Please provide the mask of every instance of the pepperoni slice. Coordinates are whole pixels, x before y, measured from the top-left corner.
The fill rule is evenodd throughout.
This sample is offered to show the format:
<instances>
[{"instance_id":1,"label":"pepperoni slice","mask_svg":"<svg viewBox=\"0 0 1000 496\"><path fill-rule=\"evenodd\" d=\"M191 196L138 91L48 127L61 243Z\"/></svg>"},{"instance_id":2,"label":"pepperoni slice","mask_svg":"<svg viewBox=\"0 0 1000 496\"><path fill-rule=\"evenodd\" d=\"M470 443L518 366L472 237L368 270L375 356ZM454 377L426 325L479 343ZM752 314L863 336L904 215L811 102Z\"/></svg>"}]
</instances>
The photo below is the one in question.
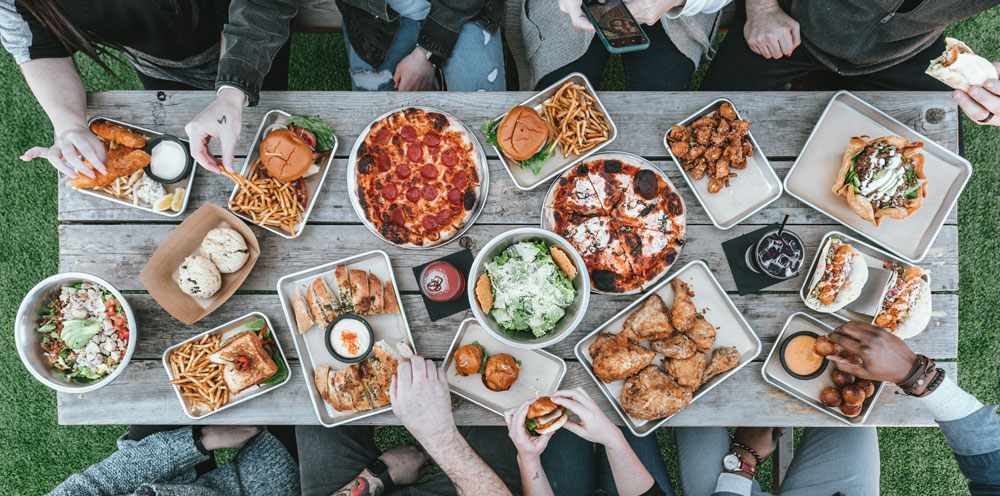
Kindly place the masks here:
<instances>
[{"instance_id":1,"label":"pepperoni slice","mask_svg":"<svg viewBox=\"0 0 1000 496\"><path fill-rule=\"evenodd\" d=\"M443 225L447 225L452 217L452 212L449 210L443 210L437 214L437 220L438 224Z\"/></svg>"},{"instance_id":2,"label":"pepperoni slice","mask_svg":"<svg viewBox=\"0 0 1000 496\"><path fill-rule=\"evenodd\" d=\"M455 174L452 183L456 188L461 189L467 185L468 181L468 174L464 171L460 171Z\"/></svg>"},{"instance_id":3,"label":"pepperoni slice","mask_svg":"<svg viewBox=\"0 0 1000 496\"><path fill-rule=\"evenodd\" d=\"M385 186L382 190L382 196L385 200L389 201L393 201L397 196L397 189L395 185L390 183Z\"/></svg>"},{"instance_id":4,"label":"pepperoni slice","mask_svg":"<svg viewBox=\"0 0 1000 496\"><path fill-rule=\"evenodd\" d=\"M412 142L416 140L417 136L416 130L410 125L406 125L401 128L400 133L403 138L408 142Z\"/></svg>"},{"instance_id":5,"label":"pepperoni slice","mask_svg":"<svg viewBox=\"0 0 1000 496\"><path fill-rule=\"evenodd\" d=\"M419 201L420 195L420 190L416 187L410 187L406 192L406 197L409 202L415 203Z\"/></svg>"},{"instance_id":6,"label":"pepperoni slice","mask_svg":"<svg viewBox=\"0 0 1000 496\"><path fill-rule=\"evenodd\" d=\"M415 162L421 160L423 154L421 145L411 145L407 150L407 155L408 159Z\"/></svg>"},{"instance_id":7,"label":"pepperoni slice","mask_svg":"<svg viewBox=\"0 0 1000 496\"><path fill-rule=\"evenodd\" d=\"M383 154L379 154L377 157L377 161L379 170L383 172L388 172L392 167L392 163L390 159L387 155Z\"/></svg>"},{"instance_id":8,"label":"pepperoni slice","mask_svg":"<svg viewBox=\"0 0 1000 496\"><path fill-rule=\"evenodd\" d=\"M411 172L410 167L405 164L400 164L396 166L395 171L396 174L399 178L404 179L410 176Z\"/></svg>"},{"instance_id":9,"label":"pepperoni slice","mask_svg":"<svg viewBox=\"0 0 1000 496\"><path fill-rule=\"evenodd\" d=\"M456 205L461 204L462 199L461 196L461 191L457 189L450 189L447 194L447 198L449 202Z\"/></svg>"},{"instance_id":10,"label":"pepperoni slice","mask_svg":"<svg viewBox=\"0 0 1000 496\"><path fill-rule=\"evenodd\" d=\"M383 127L376 133L375 138L375 142L380 145L384 145L388 143L391 137L391 132L387 129Z\"/></svg>"},{"instance_id":11,"label":"pepperoni slice","mask_svg":"<svg viewBox=\"0 0 1000 496\"><path fill-rule=\"evenodd\" d=\"M438 227L438 223L435 216L429 215L425 215L422 220L423 227L427 230L433 230Z\"/></svg>"},{"instance_id":12,"label":"pepperoni slice","mask_svg":"<svg viewBox=\"0 0 1000 496\"><path fill-rule=\"evenodd\" d=\"M423 138L423 143L429 147L436 147L440 145L441 140L439 136L435 133L433 131L429 131Z\"/></svg>"},{"instance_id":13,"label":"pepperoni slice","mask_svg":"<svg viewBox=\"0 0 1000 496\"><path fill-rule=\"evenodd\" d=\"M436 167L432 164L426 164L420 168L420 172L423 177L429 179L435 179L438 175L438 171Z\"/></svg>"},{"instance_id":14,"label":"pepperoni slice","mask_svg":"<svg viewBox=\"0 0 1000 496\"><path fill-rule=\"evenodd\" d=\"M437 197L438 193L437 187L433 185L424 185L421 189L421 195L424 199L428 201L433 200Z\"/></svg>"},{"instance_id":15,"label":"pepperoni slice","mask_svg":"<svg viewBox=\"0 0 1000 496\"><path fill-rule=\"evenodd\" d=\"M390 214L389 218L391 222L397 225L405 227L406 222L405 217L401 208L395 208Z\"/></svg>"},{"instance_id":16,"label":"pepperoni slice","mask_svg":"<svg viewBox=\"0 0 1000 496\"><path fill-rule=\"evenodd\" d=\"M442 154L442 161L445 166L451 167L457 164L458 158L457 153L452 149L447 149Z\"/></svg>"}]
</instances>

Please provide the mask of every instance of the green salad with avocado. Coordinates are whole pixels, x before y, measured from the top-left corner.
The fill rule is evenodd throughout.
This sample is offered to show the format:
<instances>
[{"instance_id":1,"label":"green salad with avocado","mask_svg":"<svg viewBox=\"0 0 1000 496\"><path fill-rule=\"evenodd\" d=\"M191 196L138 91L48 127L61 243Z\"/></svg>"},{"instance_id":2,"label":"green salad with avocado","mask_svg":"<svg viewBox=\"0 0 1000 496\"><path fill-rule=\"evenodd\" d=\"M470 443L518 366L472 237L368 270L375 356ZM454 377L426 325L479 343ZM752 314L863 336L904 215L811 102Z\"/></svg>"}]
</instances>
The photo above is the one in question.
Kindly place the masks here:
<instances>
[{"instance_id":1,"label":"green salad with avocado","mask_svg":"<svg viewBox=\"0 0 1000 496\"><path fill-rule=\"evenodd\" d=\"M535 337L541 337L553 330L556 324L565 314L565 310L574 300L576 292L571 280L554 262L547 247L543 243L526 241L514 244L495 257L486 266L494 297L494 303L490 313L500 327L506 330L531 332Z\"/></svg>"}]
</instances>

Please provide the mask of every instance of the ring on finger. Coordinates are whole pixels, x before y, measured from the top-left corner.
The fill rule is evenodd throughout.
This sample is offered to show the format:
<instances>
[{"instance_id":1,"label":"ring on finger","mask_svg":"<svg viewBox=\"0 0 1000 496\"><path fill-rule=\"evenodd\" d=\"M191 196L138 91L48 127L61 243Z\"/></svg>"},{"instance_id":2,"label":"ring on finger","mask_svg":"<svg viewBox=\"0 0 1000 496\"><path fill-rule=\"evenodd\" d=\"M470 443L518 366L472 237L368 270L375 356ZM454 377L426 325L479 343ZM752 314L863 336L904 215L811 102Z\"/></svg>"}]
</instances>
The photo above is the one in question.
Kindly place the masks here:
<instances>
[{"instance_id":1,"label":"ring on finger","mask_svg":"<svg viewBox=\"0 0 1000 496\"><path fill-rule=\"evenodd\" d=\"M995 115L993 112L989 112L989 113L986 117L982 119L977 121L977 122L982 123L986 123L992 120Z\"/></svg>"}]
</instances>

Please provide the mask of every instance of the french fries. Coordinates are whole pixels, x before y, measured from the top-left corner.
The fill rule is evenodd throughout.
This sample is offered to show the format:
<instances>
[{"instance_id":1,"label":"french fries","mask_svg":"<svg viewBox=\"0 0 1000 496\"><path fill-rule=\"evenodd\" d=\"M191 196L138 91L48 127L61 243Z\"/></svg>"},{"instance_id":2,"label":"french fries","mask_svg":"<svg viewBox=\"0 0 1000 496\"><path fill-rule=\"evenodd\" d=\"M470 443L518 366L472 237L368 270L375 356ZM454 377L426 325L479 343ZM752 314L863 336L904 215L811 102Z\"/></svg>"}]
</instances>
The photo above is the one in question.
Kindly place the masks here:
<instances>
[{"instance_id":1,"label":"french fries","mask_svg":"<svg viewBox=\"0 0 1000 496\"><path fill-rule=\"evenodd\" d=\"M144 175L144 169L138 169L130 175L121 177L109 184L94 189L105 193L119 199L128 201L134 204L139 204L133 193L133 187Z\"/></svg>"},{"instance_id":2,"label":"french fries","mask_svg":"<svg viewBox=\"0 0 1000 496\"><path fill-rule=\"evenodd\" d=\"M609 129L603 112L598 111L595 107L596 100L586 92L584 86L571 82L567 82L542 104L546 120L555 128L557 134L556 139L561 152L565 157L582 154L609 139Z\"/></svg>"},{"instance_id":3,"label":"french fries","mask_svg":"<svg viewBox=\"0 0 1000 496\"><path fill-rule=\"evenodd\" d=\"M170 383L179 388L182 397L187 398L187 404L192 414L198 414L203 408L210 412L218 409L227 404L229 400L229 393L224 384L221 366L210 361L208 357L221 346L221 339L219 335L206 335L201 340L189 342L177 348L170 356L168 361L172 379Z\"/></svg>"},{"instance_id":4,"label":"french fries","mask_svg":"<svg viewBox=\"0 0 1000 496\"><path fill-rule=\"evenodd\" d=\"M279 228L288 231L292 236L296 236L295 225L302 221L305 207L299 200L294 182L282 182L271 177L260 179L247 179L256 177L261 164L259 158L253 165L247 177L234 174L223 169L223 173L236 183L239 187L237 194L229 203L231 209L235 212L249 216L254 224Z\"/></svg>"}]
</instances>

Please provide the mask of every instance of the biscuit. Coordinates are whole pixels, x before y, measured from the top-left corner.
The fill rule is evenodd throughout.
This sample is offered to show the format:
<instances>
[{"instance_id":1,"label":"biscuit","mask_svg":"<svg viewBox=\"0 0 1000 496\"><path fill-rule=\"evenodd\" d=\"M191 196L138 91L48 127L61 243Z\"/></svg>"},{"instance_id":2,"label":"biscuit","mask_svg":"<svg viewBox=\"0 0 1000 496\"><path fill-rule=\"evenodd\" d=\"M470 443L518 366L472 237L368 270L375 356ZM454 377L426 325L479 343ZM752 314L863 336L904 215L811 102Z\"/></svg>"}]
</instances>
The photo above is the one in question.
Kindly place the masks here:
<instances>
[{"instance_id":1,"label":"biscuit","mask_svg":"<svg viewBox=\"0 0 1000 496\"><path fill-rule=\"evenodd\" d=\"M233 273L242 268L249 258L249 250L243 237L235 229L225 228L214 228L208 232L201 244L200 250L201 255L212 261L221 273Z\"/></svg>"}]
</instances>

